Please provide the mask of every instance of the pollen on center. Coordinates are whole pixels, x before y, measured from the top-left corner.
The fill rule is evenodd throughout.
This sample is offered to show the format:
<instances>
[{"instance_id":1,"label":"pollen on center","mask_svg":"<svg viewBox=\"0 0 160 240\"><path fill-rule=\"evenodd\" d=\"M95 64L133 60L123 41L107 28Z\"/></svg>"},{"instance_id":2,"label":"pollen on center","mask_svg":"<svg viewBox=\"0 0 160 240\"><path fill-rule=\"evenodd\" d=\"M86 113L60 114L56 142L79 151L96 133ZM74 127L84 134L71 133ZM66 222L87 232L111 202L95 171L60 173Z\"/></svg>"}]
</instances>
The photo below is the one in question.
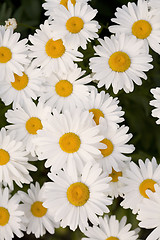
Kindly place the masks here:
<instances>
[{"instance_id":1,"label":"pollen on center","mask_svg":"<svg viewBox=\"0 0 160 240\"><path fill-rule=\"evenodd\" d=\"M118 182L118 177L121 177L122 176L122 172L120 171L116 172L118 171L115 171L112 167L112 171L109 175L109 177L113 178L112 179L111 182Z\"/></svg>"},{"instance_id":2,"label":"pollen on center","mask_svg":"<svg viewBox=\"0 0 160 240\"><path fill-rule=\"evenodd\" d=\"M61 0L60 3L62 6L63 4L64 8L65 6L68 11L68 5L67 7L68 3L68 0ZM71 0L71 2L74 6L76 4L76 0Z\"/></svg>"},{"instance_id":3,"label":"pollen on center","mask_svg":"<svg viewBox=\"0 0 160 240\"><path fill-rule=\"evenodd\" d=\"M148 37L151 33L152 32L152 28L151 24L148 21L144 20L139 20L135 22L134 23L132 26L132 34L136 36L136 37L140 39L144 39Z\"/></svg>"},{"instance_id":4,"label":"pollen on center","mask_svg":"<svg viewBox=\"0 0 160 240\"><path fill-rule=\"evenodd\" d=\"M121 51L116 51L118 52L114 52L110 57L108 61L108 63L111 69L116 72L124 72L130 67L131 63L130 57L126 53Z\"/></svg>"},{"instance_id":5,"label":"pollen on center","mask_svg":"<svg viewBox=\"0 0 160 240\"><path fill-rule=\"evenodd\" d=\"M99 121L100 117L103 117L104 119L104 115L103 112L99 109L93 108L88 111L91 112L94 114L93 119L97 125L99 125Z\"/></svg>"},{"instance_id":6,"label":"pollen on center","mask_svg":"<svg viewBox=\"0 0 160 240\"><path fill-rule=\"evenodd\" d=\"M33 135L37 134L37 131L42 129L43 127L43 126L40 119L36 117L32 117L28 119L26 123L26 130L27 130L29 134L35 134Z\"/></svg>"},{"instance_id":7,"label":"pollen on center","mask_svg":"<svg viewBox=\"0 0 160 240\"><path fill-rule=\"evenodd\" d=\"M3 166L1 165L6 165L9 161L10 160L10 156L8 152L6 150L2 149L0 149L0 165Z\"/></svg>"},{"instance_id":8,"label":"pollen on center","mask_svg":"<svg viewBox=\"0 0 160 240\"><path fill-rule=\"evenodd\" d=\"M104 149L100 149L101 153L102 153L103 157L107 157L108 156L112 153L114 148L113 144L109 139L105 138L100 142L106 145L108 147Z\"/></svg>"},{"instance_id":9,"label":"pollen on center","mask_svg":"<svg viewBox=\"0 0 160 240\"><path fill-rule=\"evenodd\" d=\"M63 97L68 97L73 91L73 85L67 80L60 80L60 81L56 83L55 88L56 93L60 96Z\"/></svg>"},{"instance_id":10,"label":"pollen on center","mask_svg":"<svg viewBox=\"0 0 160 240\"><path fill-rule=\"evenodd\" d=\"M45 50L47 55L52 58L58 58L62 56L65 52L65 46L63 45L63 41L60 39L54 41L53 39L49 39L45 46Z\"/></svg>"},{"instance_id":11,"label":"pollen on center","mask_svg":"<svg viewBox=\"0 0 160 240\"><path fill-rule=\"evenodd\" d=\"M74 17L69 18L66 23L66 28L70 33L75 34L80 32L83 28L84 24L83 20L79 17L74 16Z\"/></svg>"},{"instance_id":12,"label":"pollen on center","mask_svg":"<svg viewBox=\"0 0 160 240\"><path fill-rule=\"evenodd\" d=\"M10 215L7 209L3 207L0 207L0 226L5 226L8 222L9 221Z\"/></svg>"},{"instance_id":13,"label":"pollen on center","mask_svg":"<svg viewBox=\"0 0 160 240\"><path fill-rule=\"evenodd\" d=\"M2 46L0 48L0 63L6 63L11 60L12 56L12 53L10 49L6 47Z\"/></svg>"},{"instance_id":14,"label":"pollen on center","mask_svg":"<svg viewBox=\"0 0 160 240\"><path fill-rule=\"evenodd\" d=\"M153 192L155 192L154 184L157 184L155 183L157 182L152 179L145 179L139 186L139 191L142 196L146 198L149 198L146 193L147 188L148 189L152 191Z\"/></svg>"},{"instance_id":15,"label":"pollen on center","mask_svg":"<svg viewBox=\"0 0 160 240\"><path fill-rule=\"evenodd\" d=\"M67 132L69 133L66 133L60 137L59 142L60 147L64 152L69 153L73 153L78 151L80 147L81 143L81 141L78 135L72 132Z\"/></svg>"},{"instance_id":16,"label":"pollen on center","mask_svg":"<svg viewBox=\"0 0 160 240\"><path fill-rule=\"evenodd\" d=\"M31 206L31 210L32 214L36 217L43 217L47 212L47 208L45 208L42 204L44 203L40 201L38 201L34 202Z\"/></svg>"},{"instance_id":17,"label":"pollen on center","mask_svg":"<svg viewBox=\"0 0 160 240\"><path fill-rule=\"evenodd\" d=\"M11 82L12 87L19 91L25 88L28 84L29 80L27 75L23 72L23 74L24 75L20 76L16 74L14 74L15 81L13 82Z\"/></svg>"}]
</instances>

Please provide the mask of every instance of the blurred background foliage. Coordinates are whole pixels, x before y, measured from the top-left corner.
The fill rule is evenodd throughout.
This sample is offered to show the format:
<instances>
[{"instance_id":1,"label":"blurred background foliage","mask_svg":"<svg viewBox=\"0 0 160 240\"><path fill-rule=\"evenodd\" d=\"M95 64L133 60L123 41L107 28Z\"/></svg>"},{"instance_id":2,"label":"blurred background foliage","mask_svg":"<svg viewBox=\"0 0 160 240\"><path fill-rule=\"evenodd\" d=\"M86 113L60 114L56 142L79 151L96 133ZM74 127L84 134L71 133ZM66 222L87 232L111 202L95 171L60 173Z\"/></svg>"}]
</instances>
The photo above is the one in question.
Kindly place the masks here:
<instances>
[{"instance_id":1,"label":"blurred background foliage","mask_svg":"<svg viewBox=\"0 0 160 240\"><path fill-rule=\"evenodd\" d=\"M160 127L155 123L156 119L151 116L151 112L153 108L148 103L154 98L150 92L150 89L160 86L160 60L159 55L150 50L150 53L153 57L153 62L154 68L147 73L148 79L143 81L142 86L135 86L134 92L126 94L124 91L120 91L117 95L113 94L111 87L108 92L114 97L118 97L120 102L119 104L125 112L125 124L130 128L129 132L133 134L133 138L129 143L133 143L136 149L131 156L133 161L137 162L139 158L144 160L147 158L151 159L154 155L156 157L158 162L160 163ZM21 39L27 38L29 34L34 34L35 30L40 27L38 26L48 18L44 15L45 11L42 7L43 0L0 0L0 25L5 25L5 20L14 17L18 24L16 31L21 33ZM100 22L101 28L99 34L100 37L109 36L108 26L112 24L111 19L114 15L116 8L128 3L129 1L125 0L114 0L110 1L106 0L91 0L89 3L93 8L98 10L96 20ZM78 240L82 238L83 234L79 231L71 232L68 227L64 229L60 228L61 229L56 229L56 233L53 235L47 234L39 239L56 240ZM129 222L131 222L134 228L138 227L138 222L130 210L125 210L119 206L121 199L117 197L110 208L110 214L115 214L119 220L123 215L127 216ZM88 44L87 50L83 51L80 49L84 54L84 61L78 64L83 69L85 69L87 74L91 72L88 67L88 59L93 56L94 53L93 46L98 44L98 40L96 40ZM39 180L41 185L46 181L48 181L47 175L48 169L44 169L44 162L39 161L34 163L38 167L38 171L32 175L34 181ZM11 106L5 106L1 100L0 103L0 129L7 124L4 114ZM144 240L149 233L149 230L142 230L140 232L140 239ZM36 239L32 234L30 236L26 235L21 239ZM26 184L23 189L27 190L28 186ZM15 191L19 190L15 185ZM138 2L130 0L130 2ZM99 90L105 90L103 88Z\"/></svg>"}]
</instances>

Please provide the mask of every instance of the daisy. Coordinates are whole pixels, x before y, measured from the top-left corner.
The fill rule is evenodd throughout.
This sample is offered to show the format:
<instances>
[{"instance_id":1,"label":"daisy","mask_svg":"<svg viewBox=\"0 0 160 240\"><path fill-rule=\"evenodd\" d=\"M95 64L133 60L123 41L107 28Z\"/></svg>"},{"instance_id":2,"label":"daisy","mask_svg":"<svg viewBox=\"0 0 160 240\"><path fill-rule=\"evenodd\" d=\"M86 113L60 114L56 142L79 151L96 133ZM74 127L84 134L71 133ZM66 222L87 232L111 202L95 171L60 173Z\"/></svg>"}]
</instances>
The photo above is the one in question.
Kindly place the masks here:
<instances>
[{"instance_id":1,"label":"daisy","mask_svg":"<svg viewBox=\"0 0 160 240\"><path fill-rule=\"evenodd\" d=\"M58 72L63 70L65 72L69 70L70 68L73 69L74 65L74 61L81 61L82 53L79 52L71 49L71 46L69 47L64 43L62 39L55 39L54 34L55 36L55 34L51 26L46 19L45 23L40 25L40 31L38 28L33 36L29 34L29 39L32 44L33 45L29 46L30 50L29 56L34 59L33 60L32 64L37 67L40 67L43 71L45 75L45 76L49 76L52 72Z\"/></svg>"},{"instance_id":2,"label":"daisy","mask_svg":"<svg viewBox=\"0 0 160 240\"><path fill-rule=\"evenodd\" d=\"M92 81L92 78L89 76L84 76L85 71L83 71L75 65L74 69L70 70L66 73L61 72L57 73L53 73L48 77L44 83L44 90L42 96L43 101L53 109L56 108L59 112L62 110L69 109L77 107L83 107L88 99L89 93L89 88L86 84Z\"/></svg>"},{"instance_id":3,"label":"daisy","mask_svg":"<svg viewBox=\"0 0 160 240\"><path fill-rule=\"evenodd\" d=\"M37 105L32 101L29 98L21 108L20 106L13 110L8 110L5 115L7 119L6 119L8 123L10 123L11 124L6 126L6 127L9 131L11 135L15 137L18 141L23 141L24 146L25 146L27 151L31 153L34 157L35 155L35 145L33 141L37 136L37 132L38 130L43 128L46 121L51 113L50 107L49 106L45 106L42 102L43 101L39 101ZM42 123L43 120L43 125Z\"/></svg>"},{"instance_id":4,"label":"daisy","mask_svg":"<svg viewBox=\"0 0 160 240\"><path fill-rule=\"evenodd\" d=\"M0 29L0 70L1 74L0 81L4 81L5 76L7 75L10 80L10 81L14 81L14 73L21 76L23 75L22 73L24 69L23 64L27 64L29 60L27 58L27 53L28 49L26 44L28 40L27 39L19 40L20 36L20 33L14 32L13 34L13 29L7 29L6 30L4 26L1 26Z\"/></svg>"},{"instance_id":5,"label":"daisy","mask_svg":"<svg viewBox=\"0 0 160 240\"><path fill-rule=\"evenodd\" d=\"M83 169L80 175L76 174L70 174L66 171L61 170L56 174L52 172L48 174L49 178L54 182L45 183L46 194L46 199L44 203L44 207L52 208L55 216L55 220L60 222L60 226L64 228L68 225L72 231L76 230L78 226L82 232L88 225L88 220L93 224L98 224L99 222L97 215L101 216L105 213L110 212L107 206L111 204L112 200L106 194L108 190L108 181L111 179L102 174L102 170L97 164L93 164L87 163Z\"/></svg>"},{"instance_id":6,"label":"daisy","mask_svg":"<svg viewBox=\"0 0 160 240\"><path fill-rule=\"evenodd\" d=\"M51 209L46 208L42 205L45 199L44 191L44 187L40 188L40 186L38 182L36 182L35 185L31 184L29 190L28 188L27 193L26 193L22 191L18 191L22 204L21 205L21 209L23 210L24 214L23 221L25 225L27 234L33 233L34 234L36 238L38 238L42 236L46 233L46 229L50 234L54 234L55 230L55 227L58 227L58 223L55 222L52 216Z\"/></svg>"},{"instance_id":7,"label":"daisy","mask_svg":"<svg viewBox=\"0 0 160 240\"><path fill-rule=\"evenodd\" d=\"M111 21L117 24L109 27L109 31L113 33L119 33L123 32L127 34L135 36L138 39L145 44L147 43L153 50L159 54L160 54L160 27L158 23L159 23L159 12L156 12L149 9L147 1L142 0L138 0L136 5L133 1L133 3L129 2L127 6L123 5L122 8L116 8L117 12L115 14L116 18L112 18Z\"/></svg>"},{"instance_id":8,"label":"daisy","mask_svg":"<svg viewBox=\"0 0 160 240\"><path fill-rule=\"evenodd\" d=\"M119 222L114 215L109 216L105 215L104 218L100 217L99 220L99 226L88 227L87 230L86 232L85 230L85 236L86 234L87 238L82 238L82 240L125 240L135 240L138 238L137 231L138 233L137 229L135 230L130 230L132 226L130 223L126 225L127 219L125 215Z\"/></svg>"},{"instance_id":9,"label":"daisy","mask_svg":"<svg viewBox=\"0 0 160 240\"><path fill-rule=\"evenodd\" d=\"M95 74L94 77L99 80L98 89L104 85L107 90L111 84L113 88L113 92L117 94L119 90L123 89L126 93L134 91L134 83L138 85L142 84L141 78L146 79L148 78L144 72L154 67L148 63L152 61L151 55L149 55L143 42L138 40L133 36L129 36L122 33L118 35L112 35L111 38L105 37L104 36L104 40L99 38L100 45L94 47L97 56L90 59L90 67Z\"/></svg>"},{"instance_id":10,"label":"daisy","mask_svg":"<svg viewBox=\"0 0 160 240\"><path fill-rule=\"evenodd\" d=\"M32 180L32 178L29 174L29 170L34 171L38 170L37 169L36 167L29 163L28 162L28 152L26 152L22 142L16 140L8 134L8 133L3 127L0 131L0 183L3 183L4 186L8 185L10 189L14 189L13 185L13 181L20 187L22 187L24 183L25 183L29 184Z\"/></svg>"},{"instance_id":11,"label":"daisy","mask_svg":"<svg viewBox=\"0 0 160 240\"><path fill-rule=\"evenodd\" d=\"M91 42L90 41L96 38L98 38L98 34L97 33L100 26L97 21L93 20L92 20L96 15L98 11L90 6L86 3L82 3L78 2L74 5L69 0L68 3L68 10L63 6L59 6L56 10L54 16L53 26L55 33L55 37L64 39L64 44L65 42L67 47L72 46L73 49L76 49L81 46L85 50L87 46L87 41Z\"/></svg>"},{"instance_id":12,"label":"daisy","mask_svg":"<svg viewBox=\"0 0 160 240\"><path fill-rule=\"evenodd\" d=\"M156 159L153 157L151 161L148 159L144 160L146 161L144 163L140 158L138 162L139 166L137 165L132 161L129 165L129 169L126 170L126 176L121 178L121 180L125 185L122 189L122 190L124 194L124 199L121 203L121 206L126 209L128 208L132 209L133 214L137 213L144 198L148 198L147 193L146 195L146 190L149 189L154 192L155 190L154 184L160 184L160 165L158 165Z\"/></svg>"},{"instance_id":13,"label":"daisy","mask_svg":"<svg viewBox=\"0 0 160 240\"><path fill-rule=\"evenodd\" d=\"M153 95L153 96L155 99L150 101L150 105L155 107L155 109L153 109L151 115L152 113L152 116L157 118L159 119L155 122L158 124L160 124L160 87L155 87L157 88L153 89L150 90Z\"/></svg>"},{"instance_id":14,"label":"daisy","mask_svg":"<svg viewBox=\"0 0 160 240\"><path fill-rule=\"evenodd\" d=\"M7 187L3 189L1 187L0 190L0 239L3 240L12 240L10 239L14 238L14 234L19 238L23 237L24 234L21 231L25 229L24 226L22 224L22 217L24 213L20 210L19 205L20 200L18 194L15 194L11 197L10 198L9 190Z\"/></svg>"}]
</instances>

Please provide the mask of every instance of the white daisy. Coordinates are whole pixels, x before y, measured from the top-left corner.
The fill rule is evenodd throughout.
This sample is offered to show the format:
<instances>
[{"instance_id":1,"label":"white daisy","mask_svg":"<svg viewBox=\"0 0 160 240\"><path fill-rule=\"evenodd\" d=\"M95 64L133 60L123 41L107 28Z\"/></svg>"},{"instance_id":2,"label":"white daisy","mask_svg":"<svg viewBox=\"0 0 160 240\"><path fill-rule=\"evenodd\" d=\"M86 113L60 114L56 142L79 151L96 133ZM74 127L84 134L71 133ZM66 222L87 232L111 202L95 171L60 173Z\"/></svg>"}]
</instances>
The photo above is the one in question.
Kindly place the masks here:
<instances>
[{"instance_id":1,"label":"white daisy","mask_svg":"<svg viewBox=\"0 0 160 240\"><path fill-rule=\"evenodd\" d=\"M121 178L121 180L125 185L122 189L122 190L124 194L124 199L121 203L121 206L126 209L128 208L132 209L133 214L137 213L144 198L148 198L147 193L146 195L146 190L149 189L154 192L155 190L154 186L157 182L158 186L160 183L160 165L158 165L156 159L153 157L151 161L148 159L144 160L146 161L144 163L140 158L138 162L139 166L137 165L132 161L129 165L129 169L126 170L126 176Z\"/></svg>"},{"instance_id":2,"label":"white daisy","mask_svg":"<svg viewBox=\"0 0 160 240\"><path fill-rule=\"evenodd\" d=\"M153 96L155 99L150 101L150 105L155 107L155 109L153 109L151 115L152 113L152 116L157 118L159 119L155 121L157 122L155 123L160 124L160 87L155 87L157 88L153 89L150 90L153 95Z\"/></svg>"},{"instance_id":3,"label":"white daisy","mask_svg":"<svg viewBox=\"0 0 160 240\"><path fill-rule=\"evenodd\" d=\"M27 151L31 153L34 157L35 155L35 145L33 141L37 136L37 132L38 130L43 128L46 121L51 113L51 110L49 106L45 106L40 100L37 105L32 101L29 98L21 108L20 106L13 110L8 110L5 115L7 119L7 122L12 124L6 126L7 129L9 129L10 134L14 136L16 140L22 141ZM43 120L43 125L42 123Z\"/></svg>"},{"instance_id":4,"label":"white daisy","mask_svg":"<svg viewBox=\"0 0 160 240\"><path fill-rule=\"evenodd\" d=\"M129 36L122 33L118 35L112 35L111 38L105 37L104 36L104 40L99 39L100 45L94 47L97 57L92 57L90 60L90 67L95 74L94 77L99 80L98 89L104 85L107 90L111 84L113 88L113 92L117 94L119 90L123 89L126 93L134 91L134 83L138 85L142 84L141 78L147 79L145 72L154 67L148 63L152 61L151 55L149 55L143 42L138 40L135 36Z\"/></svg>"},{"instance_id":5,"label":"white daisy","mask_svg":"<svg viewBox=\"0 0 160 240\"><path fill-rule=\"evenodd\" d=\"M89 76L84 76L85 71L83 71L75 65L74 69L70 70L66 73L61 72L57 73L53 73L48 77L44 83L44 90L42 96L43 101L45 101L47 105L49 105L52 109L55 108L60 112L61 110L70 109L77 107L83 107L88 99L89 93L89 88L86 84L92 81L92 78Z\"/></svg>"},{"instance_id":6,"label":"white daisy","mask_svg":"<svg viewBox=\"0 0 160 240\"><path fill-rule=\"evenodd\" d=\"M26 64L30 61L27 59L27 53L28 49L26 44L28 40L27 39L19 40L20 37L20 33L14 32L13 34L13 29L5 29L5 27L1 26L0 29L0 70L1 74L0 81L4 81L5 76L8 75L8 78L12 81L14 81L14 73L22 76L22 73L24 70L23 64Z\"/></svg>"},{"instance_id":7,"label":"white daisy","mask_svg":"<svg viewBox=\"0 0 160 240\"><path fill-rule=\"evenodd\" d=\"M111 179L102 174L102 169L98 167L98 164L92 164L87 163L83 169L80 175L74 174L69 175L66 171L61 170L56 174L52 172L48 174L49 178L54 182L45 183L46 193L46 200L43 205L45 207L52 208L55 216L55 220L60 222L61 227L65 228L68 225L73 232L78 226L82 232L88 225L88 220L93 224L98 224L99 222L97 215L101 216L105 213L109 212L107 205L111 205L112 201L106 194L108 190L108 181Z\"/></svg>"},{"instance_id":8,"label":"white daisy","mask_svg":"<svg viewBox=\"0 0 160 240\"><path fill-rule=\"evenodd\" d=\"M33 65L38 67L40 66L46 76L48 76L53 72L58 72L63 70L65 72L74 67L74 61L81 61L82 53L79 52L75 50L72 50L71 47L66 46L62 39L56 39L55 41L54 35L55 35L53 30L51 26L48 22L47 19L44 23L40 25L40 29L41 30L37 29L35 34L29 36L29 39L33 45L29 46L29 47L31 51L29 54L30 57L33 58Z\"/></svg>"},{"instance_id":9,"label":"white daisy","mask_svg":"<svg viewBox=\"0 0 160 240\"><path fill-rule=\"evenodd\" d=\"M87 230L86 232L85 230L85 236L86 234L87 238L82 238L82 240L136 240L138 237L137 233L137 229L135 230L130 230L132 226L130 223L126 225L127 219L125 215L119 222L114 215L109 216L105 215L104 218L100 217L99 220L99 226L88 227Z\"/></svg>"},{"instance_id":10,"label":"white daisy","mask_svg":"<svg viewBox=\"0 0 160 240\"><path fill-rule=\"evenodd\" d=\"M13 181L20 187L22 187L24 183L25 183L29 184L32 180L31 176L29 174L29 170L34 171L38 170L37 169L36 167L29 163L28 162L28 152L26 152L22 142L16 140L8 134L8 133L3 127L0 131L0 183L3 183L3 185L8 185L10 189L14 189L13 185Z\"/></svg>"},{"instance_id":11,"label":"white daisy","mask_svg":"<svg viewBox=\"0 0 160 240\"><path fill-rule=\"evenodd\" d=\"M91 42L90 41L96 38L98 38L98 34L97 33L100 26L97 21L93 20L92 20L96 15L98 11L86 3L82 3L78 2L77 1L75 5L72 4L70 0L68 2L68 10L63 6L59 6L56 10L54 16L53 26L55 33L55 37L58 38L62 38L67 47L72 46L73 49L76 49L81 46L84 49L86 49L87 43L87 41Z\"/></svg>"},{"instance_id":12,"label":"white daisy","mask_svg":"<svg viewBox=\"0 0 160 240\"><path fill-rule=\"evenodd\" d=\"M11 197L10 198L9 190L7 187L3 190L4 189L0 188L0 239L3 240L10 240L14 238L14 234L19 238L23 237L22 229L23 230L25 229L23 225L22 224L22 217L24 213L20 210L19 205L20 199L18 195L19 194L15 194Z\"/></svg>"},{"instance_id":13,"label":"white daisy","mask_svg":"<svg viewBox=\"0 0 160 240\"><path fill-rule=\"evenodd\" d=\"M56 227L60 226L54 220L52 216L51 209L46 208L42 205L45 199L44 191L44 187L40 188L40 186L38 182L36 182L35 185L31 184L29 190L28 188L27 193L26 193L22 191L17 191L20 196L21 202L22 202L21 207L24 213L23 221L26 228L26 233L28 234L32 233L38 238L46 233L46 229L50 234L54 234L55 230L55 226Z\"/></svg>"},{"instance_id":14,"label":"white daisy","mask_svg":"<svg viewBox=\"0 0 160 240\"><path fill-rule=\"evenodd\" d=\"M115 14L116 18L112 18L111 21L119 25L114 25L109 27L109 31L113 33L119 33L123 32L130 35L136 36L137 40L138 39L145 44L147 43L154 51L160 54L160 33L159 16L159 12L152 11L152 9L150 9L149 10L147 1L142 0L138 0L137 5L133 2L134 3L129 2L127 6L123 5L122 8L116 8L117 12Z\"/></svg>"}]
</instances>

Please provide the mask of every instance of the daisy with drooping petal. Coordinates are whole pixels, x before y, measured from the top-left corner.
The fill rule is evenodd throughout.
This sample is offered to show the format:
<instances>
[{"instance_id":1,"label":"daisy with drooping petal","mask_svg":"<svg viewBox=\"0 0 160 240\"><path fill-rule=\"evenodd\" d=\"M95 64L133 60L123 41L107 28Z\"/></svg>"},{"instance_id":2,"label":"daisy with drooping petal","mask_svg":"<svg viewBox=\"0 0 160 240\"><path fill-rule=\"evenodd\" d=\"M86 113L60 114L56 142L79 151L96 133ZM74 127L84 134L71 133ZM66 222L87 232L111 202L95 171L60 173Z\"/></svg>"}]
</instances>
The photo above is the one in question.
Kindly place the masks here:
<instances>
[{"instance_id":1,"label":"daisy with drooping petal","mask_svg":"<svg viewBox=\"0 0 160 240\"><path fill-rule=\"evenodd\" d=\"M38 182L36 182L35 185L31 184L30 187L26 193L22 191L17 191L20 196L21 202L22 202L21 207L24 213L23 221L26 228L26 233L28 234L32 233L38 238L42 236L46 233L46 229L50 234L54 234L55 228L56 226L57 228L59 224L55 222L51 212L52 208L50 209L46 208L42 205L45 199L44 191L44 187L40 188L40 186Z\"/></svg>"},{"instance_id":2,"label":"daisy with drooping petal","mask_svg":"<svg viewBox=\"0 0 160 240\"><path fill-rule=\"evenodd\" d=\"M96 16L97 12L97 10L93 8L86 3L82 3L78 2L77 1L75 5L72 4L70 0L68 2L68 10L63 6L59 6L56 10L54 16L53 26L56 38L61 38L63 39L66 46L70 46L74 49L76 49L81 46L84 49L86 49L87 43L87 41L91 42L90 41L98 37L97 33L100 26L97 21L93 20L92 19Z\"/></svg>"},{"instance_id":3,"label":"daisy with drooping petal","mask_svg":"<svg viewBox=\"0 0 160 240\"><path fill-rule=\"evenodd\" d=\"M45 105L42 101L39 101L37 105L32 101L29 98L21 108L20 106L13 110L8 110L5 115L10 125L7 125L6 128L9 129L10 134L14 136L16 140L22 141L27 151L31 153L34 157L35 155L35 145L33 141L37 136L37 132L38 130L43 128L46 121L51 113L51 111L50 107ZM43 120L43 125L42 123Z\"/></svg>"},{"instance_id":4,"label":"daisy with drooping petal","mask_svg":"<svg viewBox=\"0 0 160 240\"><path fill-rule=\"evenodd\" d=\"M65 72L74 67L74 61L81 61L82 53L72 49L72 46L69 47L65 45L65 44L62 39L57 39L55 40L54 36L55 34L53 30L51 25L49 24L47 20L44 22L45 23L40 25L40 29L41 30L37 29L35 34L29 36L29 40L31 41L32 45L29 47L31 51L28 55L34 60L32 62L34 66L39 67L43 70L45 76L50 76L52 72L56 72L63 71Z\"/></svg>"},{"instance_id":5,"label":"daisy with drooping petal","mask_svg":"<svg viewBox=\"0 0 160 240\"><path fill-rule=\"evenodd\" d=\"M110 212L107 206L111 204L112 200L106 194L108 190L108 181L111 179L102 174L102 170L97 164L93 164L87 163L83 169L80 175L71 173L71 175L66 171L61 170L56 174L52 172L48 174L49 178L54 182L45 183L46 194L46 199L44 203L44 207L52 208L55 216L55 220L60 222L60 226L64 228L68 225L72 231L76 230L78 226L82 232L88 225L88 220L93 224L98 224L99 222L97 215L101 216L105 213Z\"/></svg>"},{"instance_id":6,"label":"daisy with drooping petal","mask_svg":"<svg viewBox=\"0 0 160 240\"><path fill-rule=\"evenodd\" d=\"M98 85L98 89L104 85L107 90L111 84L113 88L113 92L117 94L119 90L123 89L126 93L134 91L134 83L138 85L143 84L141 78L147 79L145 72L153 68L151 64L148 63L152 61L152 57L149 55L144 43L140 41L134 36L130 36L123 34L112 35L111 38L105 37L104 36L104 40L99 38L100 45L95 46L94 48L98 56L90 58L90 67L95 74L94 77L99 80Z\"/></svg>"},{"instance_id":7,"label":"daisy with drooping petal","mask_svg":"<svg viewBox=\"0 0 160 240\"><path fill-rule=\"evenodd\" d=\"M13 183L14 182L20 187L24 186L22 184L26 183L28 184L32 181L32 177L29 174L29 170L34 171L38 169L27 161L29 161L28 156L28 152L26 152L22 142L16 140L8 134L8 133L3 127L0 131L0 184L1 182L4 186L8 185L10 189L14 190Z\"/></svg>"},{"instance_id":8,"label":"daisy with drooping petal","mask_svg":"<svg viewBox=\"0 0 160 240\"><path fill-rule=\"evenodd\" d=\"M148 2L143 0L138 0L137 5L133 2L134 3L129 2L127 6L123 5L122 8L117 8L117 12L115 14L116 18L112 18L111 21L119 25L114 25L109 27L109 31L113 33L119 33L123 32L127 34L135 36L138 39L145 44L147 43L153 50L159 54L160 54L160 27L158 23L159 23L159 12L151 11L153 10L148 8Z\"/></svg>"},{"instance_id":9,"label":"daisy with drooping petal","mask_svg":"<svg viewBox=\"0 0 160 240\"><path fill-rule=\"evenodd\" d=\"M135 230L130 230L132 226L130 223L126 225L127 219L125 215L119 222L114 215L109 216L105 215L104 218L100 217L99 220L99 226L88 227L87 229L88 230L84 232L87 237L88 238L82 238L82 240L137 240L138 236L137 233L137 229Z\"/></svg>"},{"instance_id":10,"label":"daisy with drooping petal","mask_svg":"<svg viewBox=\"0 0 160 240\"><path fill-rule=\"evenodd\" d=\"M24 213L20 209L19 205L20 199L18 195L19 194L15 194L11 197L10 198L9 190L7 187L3 189L1 187L0 190L0 239L3 240L10 240L14 238L14 234L15 235L19 238L23 237L24 233L21 231L26 229L22 223L22 217Z\"/></svg>"},{"instance_id":11,"label":"daisy with drooping petal","mask_svg":"<svg viewBox=\"0 0 160 240\"><path fill-rule=\"evenodd\" d=\"M151 161L148 159L144 160L146 161L144 163L140 158L138 162L139 166L137 165L132 161L129 165L129 169L126 170L126 176L121 178L121 180L125 185L122 189L124 195L123 196L124 200L121 202L121 206L126 209L129 208L133 210L131 211L135 214L137 213L144 198L148 198L147 193L146 195L146 190L149 189L154 193L155 189L154 185L156 184L160 185L160 165L158 165L156 159L153 157Z\"/></svg>"},{"instance_id":12,"label":"daisy with drooping petal","mask_svg":"<svg viewBox=\"0 0 160 240\"><path fill-rule=\"evenodd\" d=\"M153 95L153 96L155 99L150 101L150 105L155 107L155 109L153 109L151 115L152 113L152 116L157 118L159 119L155 121L157 122L155 123L160 124L160 88L158 87L154 89L152 89L150 90Z\"/></svg>"}]
</instances>

